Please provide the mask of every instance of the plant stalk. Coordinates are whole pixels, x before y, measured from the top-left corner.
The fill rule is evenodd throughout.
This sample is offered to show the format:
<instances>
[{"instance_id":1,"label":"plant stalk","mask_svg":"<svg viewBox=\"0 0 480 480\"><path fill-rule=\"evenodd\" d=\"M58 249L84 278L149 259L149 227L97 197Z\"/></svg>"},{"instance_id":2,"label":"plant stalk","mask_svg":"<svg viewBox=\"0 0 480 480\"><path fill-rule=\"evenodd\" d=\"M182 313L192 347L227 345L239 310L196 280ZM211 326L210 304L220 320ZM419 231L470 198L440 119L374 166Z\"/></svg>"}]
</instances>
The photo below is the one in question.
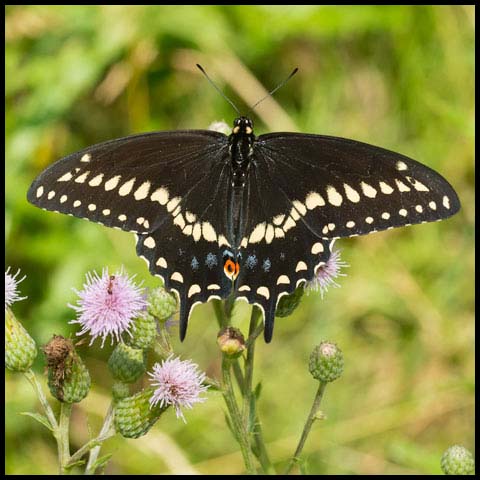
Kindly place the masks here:
<instances>
[{"instance_id":1,"label":"plant stalk","mask_svg":"<svg viewBox=\"0 0 480 480\"><path fill-rule=\"evenodd\" d=\"M68 464L70 460L69 428L72 408L72 404L62 402L61 406L59 424L54 434L57 439L59 454L59 464L60 474L63 475L68 474Z\"/></svg>"},{"instance_id":2,"label":"plant stalk","mask_svg":"<svg viewBox=\"0 0 480 480\"><path fill-rule=\"evenodd\" d=\"M222 379L223 395L229 412L236 438L239 444L246 468L248 474L256 474L255 465L254 467L248 432L245 428L235 397L232 382L230 370L231 365L231 361L223 354L222 365Z\"/></svg>"},{"instance_id":3,"label":"plant stalk","mask_svg":"<svg viewBox=\"0 0 480 480\"><path fill-rule=\"evenodd\" d=\"M316 418L320 405L327 383L323 382L319 382L319 386L313 403L310 412L308 416L300 439L294 454L287 467L284 473L286 475L288 475L298 461L303 448L312 426Z\"/></svg>"}]
</instances>

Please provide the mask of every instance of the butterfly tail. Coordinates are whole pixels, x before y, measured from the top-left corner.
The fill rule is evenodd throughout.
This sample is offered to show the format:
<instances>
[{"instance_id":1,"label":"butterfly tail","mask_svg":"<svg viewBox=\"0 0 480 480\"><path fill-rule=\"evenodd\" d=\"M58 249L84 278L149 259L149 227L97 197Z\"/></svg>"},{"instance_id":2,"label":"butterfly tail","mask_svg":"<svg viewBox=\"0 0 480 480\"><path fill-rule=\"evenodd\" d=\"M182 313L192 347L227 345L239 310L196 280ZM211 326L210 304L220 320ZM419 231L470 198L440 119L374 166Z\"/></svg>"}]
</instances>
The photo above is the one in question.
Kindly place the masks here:
<instances>
[{"instance_id":1,"label":"butterfly tail","mask_svg":"<svg viewBox=\"0 0 480 480\"><path fill-rule=\"evenodd\" d=\"M264 339L266 343L270 343L272 339L273 335L274 323L276 306L276 302L269 302L265 311L264 316L265 316L264 321Z\"/></svg>"},{"instance_id":2,"label":"butterfly tail","mask_svg":"<svg viewBox=\"0 0 480 480\"><path fill-rule=\"evenodd\" d=\"M180 341L184 341L186 335L188 324L190 310L191 308L189 304L188 306L186 301L182 299L180 303L180 307L179 328L179 335Z\"/></svg>"}]
</instances>

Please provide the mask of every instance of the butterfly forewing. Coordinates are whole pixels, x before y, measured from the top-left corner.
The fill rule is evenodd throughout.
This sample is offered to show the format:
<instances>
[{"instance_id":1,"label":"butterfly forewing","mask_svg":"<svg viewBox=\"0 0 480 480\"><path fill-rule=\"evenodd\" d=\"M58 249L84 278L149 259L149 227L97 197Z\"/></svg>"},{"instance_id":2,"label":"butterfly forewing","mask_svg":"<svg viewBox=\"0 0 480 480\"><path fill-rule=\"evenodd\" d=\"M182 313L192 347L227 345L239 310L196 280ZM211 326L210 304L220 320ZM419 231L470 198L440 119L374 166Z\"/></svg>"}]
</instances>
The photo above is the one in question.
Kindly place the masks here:
<instances>
[{"instance_id":1,"label":"butterfly forewing","mask_svg":"<svg viewBox=\"0 0 480 480\"><path fill-rule=\"evenodd\" d=\"M180 225L197 215L195 207L200 200L205 200L203 192L198 191L197 185L212 178L212 170L227 153L227 136L209 131L180 131L175 132L156 132L123 138L96 145L62 159L44 171L33 183L27 195L30 202L44 209L65 213L128 231L142 233L156 230L168 218Z\"/></svg>"},{"instance_id":2,"label":"butterfly forewing","mask_svg":"<svg viewBox=\"0 0 480 480\"><path fill-rule=\"evenodd\" d=\"M319 235L329 238L333 238L367 234L385 229L447 218L457 212L460 206L456 193L444 178L429 168L403 155L360 142L334 137L288 133L274 133L260 136L255 146L255 157L258 162L267 165L271 181L277 186L279 196L289 199L299 216Z\"/></svg>"}]
</instances>

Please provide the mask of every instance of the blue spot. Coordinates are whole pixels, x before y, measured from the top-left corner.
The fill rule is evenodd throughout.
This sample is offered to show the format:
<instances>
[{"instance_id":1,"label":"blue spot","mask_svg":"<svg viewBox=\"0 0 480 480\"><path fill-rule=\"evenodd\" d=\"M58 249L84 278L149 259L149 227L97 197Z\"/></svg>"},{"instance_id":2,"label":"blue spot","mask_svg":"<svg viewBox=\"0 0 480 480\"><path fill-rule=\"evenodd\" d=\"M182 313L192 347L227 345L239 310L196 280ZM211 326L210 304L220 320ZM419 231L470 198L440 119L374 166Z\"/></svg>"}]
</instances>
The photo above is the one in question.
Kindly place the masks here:
<instances>
[{"instance_id":1,"label":"blue spot","mask_svg":"<svg viewBox=\"0 0 480 480\"><path fill-rule=\"evenodd\" d=\"M208 253L205 261L205 265L210 269L211 269L218 264L217 258L215 254L211 253Z\"/></svg>"},{"instance_id":2,"label":"blue spot","mask_svg":"<svg viewBox=\"0 0 480 480\"><path fill-rule=\"evenodd\" d=\"M268 272L270 270L271 266L271 261L267 258L268 259L264 260L262 267L265 272Z\"/></svg>"},{"instance_id":3,"label":"blue spot","mask_svg":"<svg viewBox=\"0 0 480 480\"><path fill-rule=\"evenodd\" d=\"M254 255L249 255L246 260L245 264L247 268L254 269L258 262L257 257Z\"/></svg>"},{"instance_id":4,"label":"blue spot","mask_svg":"<svg viewBox=\"0 0 480 480\"><path fill-rule=\"evenodd\" d=\"M191 265L191 266L193 270L197 270L199 266L199 263L195 256L192 258Z\"/></svg>"}]
</instances>

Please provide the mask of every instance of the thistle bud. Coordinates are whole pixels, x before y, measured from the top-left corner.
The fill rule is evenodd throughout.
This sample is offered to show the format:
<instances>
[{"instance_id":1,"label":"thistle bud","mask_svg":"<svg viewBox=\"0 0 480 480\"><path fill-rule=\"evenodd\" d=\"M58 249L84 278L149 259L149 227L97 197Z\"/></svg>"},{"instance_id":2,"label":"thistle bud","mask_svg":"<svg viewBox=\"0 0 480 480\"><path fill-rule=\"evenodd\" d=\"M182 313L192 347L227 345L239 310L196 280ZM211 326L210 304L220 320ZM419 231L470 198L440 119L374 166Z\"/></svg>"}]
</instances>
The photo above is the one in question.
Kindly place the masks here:
<instances>
[{"instance_id":1,"label":"thistle bud","mask_svg":"<svg viewBox=\"0 0 480 480\"><path fill-rule=\"evenodd\" d=\"M66 403L77 403L87 396L90 386L90 376L88 370L82 360L78 355L71 340L55 334L52 339L48 342L43 349L47 359L47 364L48 384L51 394L60 401Z\"/></svg>"},{"instance_id":2,"label":"thistle bud","mask_svg":"<svg viewBox=\"0 0 480 480\"><path fill-rule=\"evenodd\" d=\"M114 400L120 400L130 396L130 392L129 385L126 383L120 381L116 381L112 386L112 393Z\"/></svg>"},{"instance_id":3,"label":"thistle bud","mask_svg":"<svg viewBox=\"0 0 480 480\"><path fill-rule=\"evenodd\" d=\"M344 361L342 352L335 344L328 342L322 342L315 347L310 357L309 368L311 374L316 380L324 382L331 382L340 377L343 371Z\"/></svg>"},{"instance_id":4,"label":"thistle bud","mask_svg":"<svg viewBox=\"0 0 480 480\"><path fill-rule=\"evenodd\" d=\"M166 408L158 405L151 406L149 401L153 393L153 388L148 388L132 396L117 401L115 405L115 418L114 420L116 431L126 438L137 438L146 434L159 418L162 413Z\"/></svg>"},{"instance_id":5,"label":"thistle bud","mask_svg":"<svg viewBox=\"0 0 480 480\"><path fill-rule=\"evenodd\" d=\"M147 310L149 314L161 320L166 320L177 311L178 307L177 302L175 295L168 292L162 287L161 287L150 290L147 298L148 306Z\"/></svg>"},{"instance_id":6,"label":"thistle bud","mask_svg":"<svg viewBox=\"0 0 480 480\"><path fill-rule=\"evenodd\" d=\"M455 445L448 448L444 453L441 459L441 468L446 475L475 475L475 467L473 455L464 447L459 445Z\"/></svg>"},{"instance_id":7,"label":"thistle bud","mask_svg":"<svg viewBox=\"0 0 480 480\"><path fill-rule=\"evenodd\" d=\"M132 320L133 327L131 336L124 342L134 348L143 349L147 349L152 347L158 334L158 323L155 317L147 312Z\"/></svg>"},{"instance_id":8,"label":"thistle bud","mask_svg":"<svg viewBox=\"0 0 480 480\"><path fill-rule=\"evenodd\" d=\"M239 357L246 347L245 344L245 340L243 335L239 329L230 326L220 330L217 336L217 343L221 351L226 355L231 358L235 358Z\"/></svg>"},{"instance_id":9,"label":"thistle bud","mask_svg":"<svg viewBox=\"0 0 480 480\"><path fill-rule=\"evenodd\" d=\"M146 366L146 353L141 349L134 348L123 343L119 343L112 353L108 361L109 368L112 374L115 379L125 383L132 383L139 379L141 375L145 372Z\"/></svg>"},{"instance_id":10,"label":"thistle bud","mask_svg":"<svg viewBox=\"0 0 480 480\"><path fill-rule=\"evenodd\" d=\"M35 342L9 308L5 308L5 366L10 370L20 372L24 372L30 368L37 355L37 350Z\"/></svg>"},{"instance_id":11,"label":"thistle bud","mask_svg":"<svg viewBox=\"0 0 480 480\"><path fill-rule=\"evenodd\" d=\"M293 293L288 295L283 295L280 299L276 310L275 317L286 317L291 315L298 306L303 296L304 290L304 286L300 285Z\"/></svg>"}]
</instances>

